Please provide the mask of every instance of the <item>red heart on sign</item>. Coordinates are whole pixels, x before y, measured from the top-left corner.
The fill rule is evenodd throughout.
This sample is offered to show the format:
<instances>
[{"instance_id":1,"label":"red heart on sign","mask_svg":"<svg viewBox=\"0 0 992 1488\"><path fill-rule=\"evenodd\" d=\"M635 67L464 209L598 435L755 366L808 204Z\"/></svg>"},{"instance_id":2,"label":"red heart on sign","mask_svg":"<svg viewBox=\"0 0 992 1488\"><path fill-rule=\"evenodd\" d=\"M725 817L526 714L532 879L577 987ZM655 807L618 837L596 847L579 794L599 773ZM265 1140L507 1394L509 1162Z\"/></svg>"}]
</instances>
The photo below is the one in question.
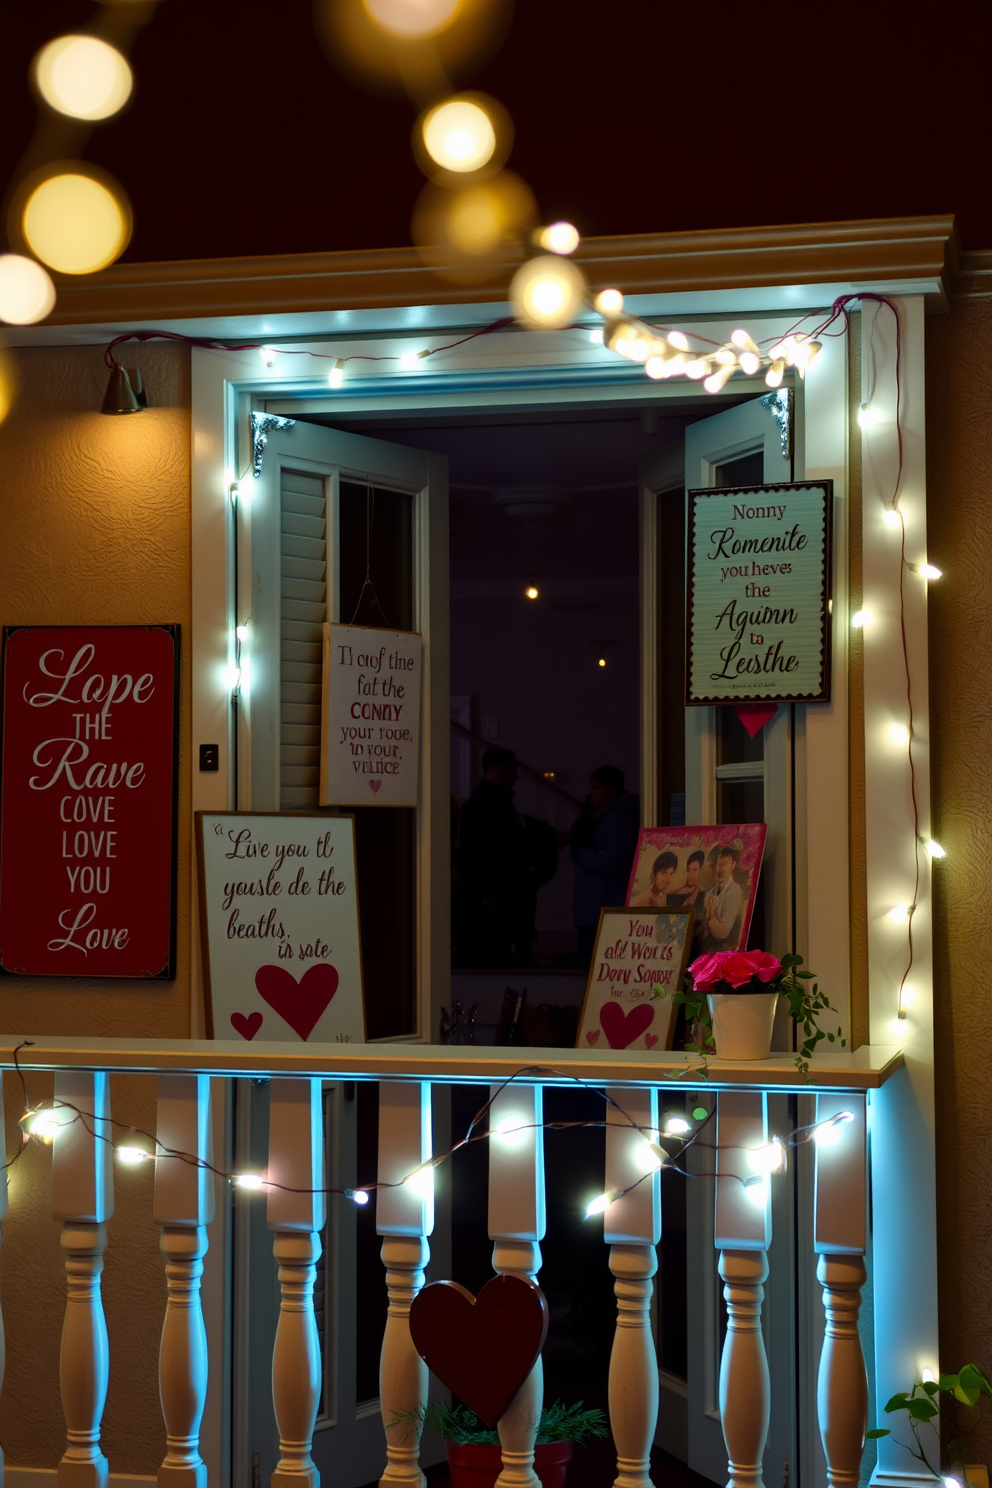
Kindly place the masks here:
<instances>
[{"instance_id":1,"label":"red heart on sign","mask_svg":"<svg viewBox=\"0 0 992 1488\"><path fill-rule=\"evenodd\" d=\"M639 1004L625 1014L618 1002L607 1002L600 1011L600 1022L611 1048L620 1049L629 1047L653 1022L655 1011L649 1004Z\"/></svg>"},{"instance_id":2,"label":"red heart on sign","mask_svg":"<svg viewBox=\"0 0 992 1488\"><path fill-rule=\"evenodd\" d=\"M369 782L372 792L377 794L380 789L382 784L381 779L376 779Z\"/></svg>"},{"instance_id":3,"label":"red heart on sign","mask_svg":"<svg viewBox=\"0 0 992 1488\"><path fill-rule=\"evenodd\" d=\"M506 1411L540 1355L548 1329L548 1306L542 1290L534 1283L515 1275L497 1276L485 1284L476 1298L459 1283L444 1281L429 1284L415 1297L410 1310L409 1326L414 1347L431 1371L489 1426L494 1427Z\"/></svg>"},{"instance_id":4,"label":"red heart on sign","mask_svg":"<svg viewBox=\"0 0 992 1488\"><path fill-rule=\"evenodd\" d=\"M249 1041L253 1039L262 1025L264 1016L256 1010L249 1015L236 1012L231 1015L230 1021L235 1030L244 1038Z\"/></svg>"},{"instance_id":5,"label":"red heart on sign","mask_svg":"<svg viewBox=\"0 0 992 1488\"><path fill-rule=\"evenodd\" d=\"M255 984L260 996L279 1016L283 1018L300 1038L306 1041L336 993L339 982L338 972L331 964L318 963L308 968L299 981L281 965L262 966L256 971Z\"/></svg>"}]
</instances>

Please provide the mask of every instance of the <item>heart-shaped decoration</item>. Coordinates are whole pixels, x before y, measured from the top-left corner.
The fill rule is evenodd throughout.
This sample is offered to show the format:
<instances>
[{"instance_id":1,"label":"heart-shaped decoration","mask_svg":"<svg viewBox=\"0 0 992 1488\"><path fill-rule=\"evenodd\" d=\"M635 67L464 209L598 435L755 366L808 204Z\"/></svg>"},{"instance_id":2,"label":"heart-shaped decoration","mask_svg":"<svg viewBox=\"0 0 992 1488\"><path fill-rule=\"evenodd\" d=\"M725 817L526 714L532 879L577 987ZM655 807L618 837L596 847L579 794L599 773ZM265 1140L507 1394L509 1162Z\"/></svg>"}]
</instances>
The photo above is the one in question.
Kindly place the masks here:
<instances>
[{"instance_id":1,"label":"heart-shaped decoration","mask_svg":"<svg viewBox=\"0 0 992 1488\"><path fill-rule=\"evenodd\" d=\"M752 739L758 734L777 711L777 705L773 703L754 703L752 704L739 704L733 709L738 718Z\"/></svg>"},{"instance_id":2,"label":"heart-shaped decoration","mask_svg":"<svg viewBox=\"0 0 992 1488\"><path fill-rule=\"evenodd\" d=\"M382 779L375 779L368 782L373 793L378 793L382 784Z\"/></svg>"},{"instance_id":3,"label":"heart-shaped decoration","mask_svg":"<svg viewBox=\"0 0 992 1488\"><path fill-rule=\"evenodd\" d=\"M600 1023L611 1048L618 1049L627 1048L643 1033L649 1028L654 1019L655 1010L652 1006L643 1003L633 1007L626 1015L618 1002L607 1002L600 1011Z\"/></svg>"},{"instance_id":4,"label":"heart-shaped decoration","mask_svg":"<svg viewBox=\"0 0 992 1488\"><path fill-rule=\"evenodd\" d=\"M432 1372L490 1427L494 1427L504 1414L540 1355L548 1329L548 1306L542 1290L533 1282L514 1275L497 1276L486 1283L476 1297L457 1282L439 1281L424 1287L411 1304L409 1323L413 1346Z\"/></svg>"},{"instance_id":5,"label":"heart-shaped decoration","mask_svg":"<svg viewBox=\"0 0 992 1488\"><path fill-rule=\"evenodd\" d=\"M251 1041L255 1036L263 1024L263 1015L257 1010L248 1015L236 1012L231 1015L230 1021L235 1030L247 1041Z\"/></svg>"},{"instance_id":6,"label":"heart-shaped decoration","mask_svg":"<svg viewBox=\"0 0 992 1488\"><path fill-rule=\"evenodd\" d=\"M645 1047L648 1049L654 1048L658 1041L658 1034L646 1033L645 1036Z\"/></svg>"},{"instance_id":7,"label":"heart-shaped decoration","mask_svg":"<svg viewBox=\"0 0 992 1488\"><path fill-rule=\"evenodd\" d=\"M317 963L307 969L299 981L282 965L265 965L256 970L255 983L259 995L279 1016L283 1018L302 1040L306 1041L333 998L338 988L339 976L336 968L327 963Z\"/></svg>"},{"instance_id":8,"label":"heart-shaped decoration","mask_svg":"<svg viewBox=\"0 0 992 1488\"><path fill-rule=\"evenodd\" d=\"M601 1029L595 1029L586 1032L586 1041L590 1046L594 1046L599 1041Z\"/></svg>"}]
</instances>

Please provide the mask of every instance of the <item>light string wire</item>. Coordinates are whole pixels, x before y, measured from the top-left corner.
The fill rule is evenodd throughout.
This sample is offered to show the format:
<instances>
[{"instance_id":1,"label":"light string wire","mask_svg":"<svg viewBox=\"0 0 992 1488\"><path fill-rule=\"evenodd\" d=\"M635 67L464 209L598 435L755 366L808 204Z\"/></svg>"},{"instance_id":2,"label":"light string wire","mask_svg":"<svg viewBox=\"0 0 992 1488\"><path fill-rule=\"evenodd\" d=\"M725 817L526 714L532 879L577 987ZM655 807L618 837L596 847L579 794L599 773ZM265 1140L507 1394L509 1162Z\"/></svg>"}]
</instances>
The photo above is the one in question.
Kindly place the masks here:
<instances>
[{"instance_id":1,"label":"light string wire","mask_svg":"<svg viewBox=\"0 0 992 1488\"><path fill-rule=\"evenodd\" d=\"M731 1178L748 1188L754 1179L716 1170L694 1174L678 1165L690 1147L697 1145L710 1151L758 1151L740 1144L722 1144L700 1141L703 1132L717 1114L716 1104L684 1141L681 1133L659 1132L657 1128L637 1123L610 1093L567 1071L544 1065L525 1066L508 1076L471 1119L464 1135L449 1150L430 1156L401 1179L345 1188L333 1186L309 1188L283 1184L264 1176L220 1167L196 1154L164 1145L154 1133L111 1116L102 1116L62 1100L30 1105L19 1053L34 1044L25 1040L13 1050L13 1063L20 1081L25 1111L19 1122L23 1141L0 1170L7 1173L20 1158L34 1134L24 1130L24 1122L44 1111L71 1113L71 1120L57 1122L49 1137L79 1121L89 1136L117 1151L128 1145L97 1129L95 1123L102 1123L135 1137L145 1138L157 1150L143 1153L143 1160L155 1161L173 1159L235 1184L246 1176L258 1178L258 1187L303 1196L331 1195L351 1198L360 1193L367 1196L379 1190L401 1188L420 1172L438 1169L464 1147L494 1137L511 1137L522 1131L626 1128L639 1134L660 1154L662 1138L679 1143L677 1153L667 1154L625 1188L610 1191L611 1202L627 1195L657 1172L667 1169L688 1178ZM476 1130L503 1091L522 1078L540 1075L568 1079L579 1087L596 1093L623 1119L619 1122L582 1120L521 1123L504 1131L497 1129ZM765 1147L778 1143L782 1148L795 1148L812 1140L819 1129L850 1118L851 1113L844 1112L793 1130L785 1139L772 1137Z\"/></svg>"}]
</instances>

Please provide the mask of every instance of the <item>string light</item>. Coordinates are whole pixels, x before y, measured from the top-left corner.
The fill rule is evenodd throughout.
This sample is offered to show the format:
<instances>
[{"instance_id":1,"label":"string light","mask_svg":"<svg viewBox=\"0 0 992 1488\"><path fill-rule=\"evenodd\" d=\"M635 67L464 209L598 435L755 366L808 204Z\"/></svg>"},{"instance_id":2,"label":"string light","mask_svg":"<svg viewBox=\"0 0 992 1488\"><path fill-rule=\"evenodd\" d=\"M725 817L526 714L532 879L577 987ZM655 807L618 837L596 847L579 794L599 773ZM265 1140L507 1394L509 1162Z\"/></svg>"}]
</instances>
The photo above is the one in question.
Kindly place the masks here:
<instances>
[{"instance_id":1,"label":"string light","mask_svg":"<svg viewBox=\"0 0 992 1488\"><path fill-rule=\"evenodd\" d=\"M812 1139L818 1146L828 1147L836 1145L840 1141L842 1134L841 1128L854 1119L853 1113L849 1111L841 1111L822 1121L815 1124L810 1128Z\"/></svg>"},{"instance_id":2,"label":"string light","mask_svg":"<svg viewBox=\"0 0 992 1488\"><path fill-rule=\"evenodd\" d=\"M532 584L525 589L525 596L530 600L536 600L539 596L539 591L537 587Z\"/></svg>"},{"instance_id":3,"label":"string light","mask_svg":"<svg viewBox=\"0 0 992 1488\"><path fill-rule=\"evenodd\" d=\"M120 110L128 100L133 87L133 75L127 60L116 48L95 36L66 35L49 42L36 56L33 66L34 77L39 91L51 108L67 116L88 121L105 120Z\"/></svg>"},{"instance_id":4,"label":"string light","mask_svg":"<svg viewBox=\"0 0 992 1488\"><path fill-rule=\"evenodd\" d=\"M430 159L444 170L460 173L473 172L489 163L496 151L497 135L490 113L476 99L457 97L445 101L428 110L421 125L421 135L424 147Z\"/></svg>"},{"instance_id":5,"label":"string light","mask_svg":"<svg viewBox=\"0 0 992 1488\"><path fill-rule=\"evenodd\" d=\"M570 223L561 220L542 229L537 238L539 246L547 251L561 255L570 255L578 248L580 240L580 236L576 228Z\"/></svg>"},{"instance_id":6,"label":"string light","mask_svg":"<svg viewBox=\"0 0 992 1488\"><path fill-rule=\"evenodd\" d=\"M936 840L930 837L921 836L919 839L920 843L931 859L944 859L947 855L945 848Z\"/></svg>"},{"instance_id":7,"label":"string light","mask_svg":"<svg viewBox=\"0 0 992 1488\"><path fill-rule=\"evenodd\" d=\"M410 1190L414 1195L423 1200L428 1200L433 1197L434 1189L433 1168L432 1164L427 1163L415 1170L404 1179L402 1185Z\"/></svg>"},{"instance_id":8,"label":"string light","mask_svg":"<svg viewBox=\"0 0 992 1488\"><path fill-rule=\"evenodd\" d=\"M786 1149L780 1140L776 1137L771 1139L760 1147L748 1150L748 1160L756 1173L766 1175L783 1171L786 1165Z\"/></svg>"},{"instance_id":9,"label":"string light","mask_svg":"<svg viewBox=\"0 0 992 1488\"><path fill-rule=\"evenodd\" d=\"M896 529L901 529L903 524L901 512L897 506L894 504L886 508L883 514L883 518L887 525Z\"/></svg>"},{"instance_id":10,"label":"string light","mask_svg":"<svg viewBox=\"0 0 992 1488\"><path fill-rule=\"evenodd\" d=\"M138 1166L151 1159L151 1154L139 1147L119 1144L116 1148L116 1156L119 1161L126 1166Z\"/></svg>"},{"instance_id":11,"label":"string light","mask_svg":"<svg viewBox=\"0 0 992 1488\"><path fill-rule=\"evenodd\" d=\"M851 617L851 626L856 629L861 629L868 625L873 619L872 612L866 608L860 608Z\"/></svg>"},{"instance_id":12,"label":"string light","mask_svg":"<svg viewBox=\"0 0 992 1488\"><path fill-rule=\"evenodd\" d=\"M258 1191L263 1189L265 1185L261 1176L257 1173L245 1172L235 1176L233 1180L234 1185L239 1188L250 1191Z\"/></svg>"},{"instance_id":13,"label":"string light","mask_svg":"<svg viewBox=\"0 0 992 1488\"><path fill-rule=\"evenodd\" d=\"M863 429L868 429L874 427L883 420L883 415L878 408L870 404L862 404L858 414L858 424Z\"/></svg>"},{"instance_id":14,"label":"string light","mask_svg":"<svg viewBox=\"0 0 992 1488\"><path fill-rule=\"evenodd\" d=\"M348 1198L353 1202L360 1207L367 1205L369 1201L369 1196L368 1192L362 1189L352 1190L345 1189L344 1196Z\"/></svg>"},{"instance_id":15,"label":"string light","mask_svg":"<svg viewBox=\"0 0 992 1488\"><path fill-rule=\"evenodd\" d=\"M580 270L571 260L555 255L545 254L528 260L515 272L510 285L510 298L517 320L533 329L560 329L570 324L585 299L585 280Z\"/></svg>"},{"instance_id":16,"label":"string light","mask_svg":"<svg viewBox=\"0 0 992 1488\"><path fill-rule=\"evenodd\" d=\"M770 1195L770 1186L767 1176L756 1175L743 1181L746 1194L756 1206L763 1207L767 1205Z\"/></svg>"},{"instance_id":17,"label":"string light","mask_svg":"<svg viewBox=\"0 0 992 1488\"><path fill-rule=\"evenodd\" d=\"M680 1136L687 1133L691 1130L691 1124L686 1118L679 1116L670 1116L666 1118L664 1128L666 1135L676 1136Z\"/></svg>"},{"instance_id":18,"label":"string light","mask_svg":"<svg viewBox=\"0 0 992 1488\"><path fill-rule=\"evenodd\" d=\"M345 373L345 366L343 358L338 358L328 374L328 381L331 388L334 389L340 388L343 382Z\"/></svg>"},{"instance_id":19,"label":"string light","mask_svg":"<svg viewBox=\"0 0 992 1488\"><path fill-rule=\"evenodd\" d=\"M909 729L906 725L899 723L894 723L889 726L889 735L893 742L906 747L911 741L911 734Z\"/></svg>"},{"instance_id":20,"label":"string light","mask_svg":"<svg viewBox=\"0 0 992 1488\"><path fill-rule=\"evenodd\" d=\"M622 1196L622 1189L613 1188L591 1200L587 1205L584 1217L589 1218L606 1211L610 1205Z\"/></svg>"},{"instance_id":21,"label":"string light","mask_svg":"<svg viewBox=\"0 0 992 1488\"><path fill-rule=\"evenodd\" d=\"M914 907L912 904L900 903L888 911L887 918L894 921L901 922L913 913Z\"/></svg>"},{"instance_id":22,"label":"string light","mask_svg":"<svg viewBox=\"0 0 992 1488\"><path fill-rule=\"evenodd\" d=\"M943 571L939 568L927 562L921 563L910 562L908 566L910 570L927 580L937 580L943 577Z\"/></svg>"},{"instance_id":23,"label":"string light","mask_svg":"<svg viewBox=\"0 0 992 1488\"><path fill-rule=\"evenodd\" d=\"M123 252L131 236L131 213L122 189L110 178L88 166L60 172L46 177L30 193L23 208L21 225L25 240L33 253L47 266L63 273L78 275L91 273L108 266Z\"/></svg>"},{"instance_id":24,"label":"string light","mask_svg":"<svg viewBox=\"0 0 992 1488\"><path fill-rule=\"evenodd\" d=\"M624 301L623 296L617 289L605 289L596 296L594 302L594 308L605 317L616 317L622 312Z\"/></svg>"},{"instance_id":25,"label":"string light","mask_svg":"<svg viewBox=\"0 0 992 1488\"><path fill-rule=\"evenodd\" d=\"M0 320L17 325L33 324L43 319L51 312L56 300L56 292L50 276L42 266L33 259L17 254L0 254Z\"/></svg>"}]
</instances>

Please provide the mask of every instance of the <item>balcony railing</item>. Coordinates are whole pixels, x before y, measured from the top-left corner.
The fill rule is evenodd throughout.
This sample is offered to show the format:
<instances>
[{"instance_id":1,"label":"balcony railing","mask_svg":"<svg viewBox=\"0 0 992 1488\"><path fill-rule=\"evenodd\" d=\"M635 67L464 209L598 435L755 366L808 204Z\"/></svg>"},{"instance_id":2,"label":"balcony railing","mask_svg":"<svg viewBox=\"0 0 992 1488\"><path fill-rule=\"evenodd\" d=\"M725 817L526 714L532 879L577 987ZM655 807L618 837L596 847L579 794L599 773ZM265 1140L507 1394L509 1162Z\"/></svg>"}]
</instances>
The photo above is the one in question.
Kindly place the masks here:
<instances>
[{"instance_id":1,"label":"balcony railing","mask_svg":"<svg viewBox=\"0 0 992 1488\"><path fill-rule=\"evenodd\" d=\"M58 1131L52 1146L52 1216L61 1226L67 1288L59 1372L67 1441L59 1470L60 1488L104 1488L108 1467L100 1439L110 1363L100 1280L113 1205L113 1145L127 1143L126 1131L110 1121L110 1073L154 1073L158 1081L156 1148L156 1159L152 1214L166 1263L158 1381L168 1447L159 1474L160 1488L202 1488L208 1480L198 1444L210 1367L200 1291L217 1184L211 1139L211 1081L245 1076L269 1080L270 1118L264 1201L278 1273L280 1304L272 1367L272 1404L280 1442L273 1488L317 1488L311 1447L321 1393L321 1357L312 1295L327 1207L321 1085L328 1080L379 1082L377 1221L389 1304L381 1354L382 1484L422 1485L418 1439L406 1422L427 1400L427 1372L411 1345L410 1303L423 1285L434 1209L429 1182L403 1182L431 1157L430 1085L484 1082L491 1087L488 1224L495 1272L538 1278L544 1234L543 1091L579 1079L613 1096L606 1120L604 1236L617 1299L616 1328L610 1363L609 1401L620 1488L647 1488L658 1413L658 1372L650 1313L661 1227L661 1185L644 1140L657 1132L659 1091L687 1068L687 1056L405 1045L339 1046L35 1038L0 1041L0 1068L27 1072L52 1072ZM716 1098L714 1147L715 1185L714 1243L728 1311L719 1380L719 1404L732 1488L759 1486L769 1418L769 1377L761 1319L772 1227L768 1185L753 1154L768 1143L768 1093L810 1093L814 1122L831 1139L816 1143L811 1234L826 1321L818 1378L817 1415L830 1484L854 1488L858 1481L867 1419L867 1384L857 1321L866 1255L866 1102L902 1065L895 1050L864 1049L814 1060L811 1086L804 1085L788 1055L753 1064L710 1062L708 1084ZM543 1388L540 1360L498 1426L504 1459L500 1488L536 1488L532 1453Z\"/></svg>"}]
</instances>

